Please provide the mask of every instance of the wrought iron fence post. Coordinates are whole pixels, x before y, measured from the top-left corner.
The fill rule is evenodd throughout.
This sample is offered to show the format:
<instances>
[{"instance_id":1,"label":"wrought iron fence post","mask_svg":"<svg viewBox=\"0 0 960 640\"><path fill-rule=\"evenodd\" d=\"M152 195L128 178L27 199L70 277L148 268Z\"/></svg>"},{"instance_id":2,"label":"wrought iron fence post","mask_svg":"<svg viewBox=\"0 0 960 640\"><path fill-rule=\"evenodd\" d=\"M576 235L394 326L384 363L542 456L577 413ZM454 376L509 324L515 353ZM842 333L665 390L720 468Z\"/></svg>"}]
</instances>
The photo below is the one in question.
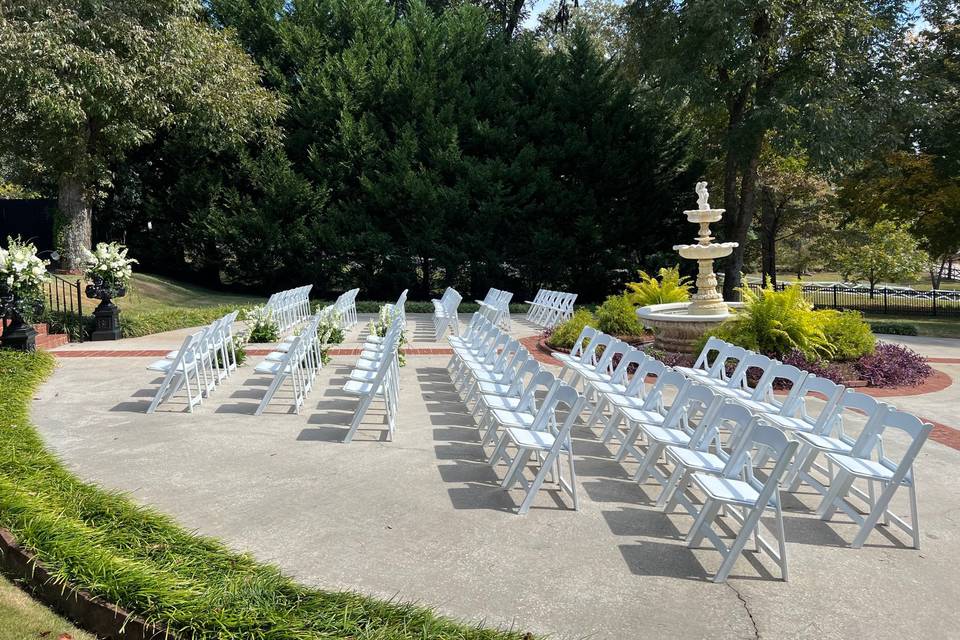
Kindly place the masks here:
<instances>
[{"instance_id":1,"label":"wrought iron fence post","mask_svg":"<svg viewBox=\"0 0 960 640\"><path fill-rule=\"evenodd\" d=\"M885 287L883 291L883 300L884 314L888 313L888 299L887 294L889 289Z\"/></svg>"},{"instance_id":2,"label":"wrought iron fence post","mask_svg":"<svg viewBox=\"0 0 960 640\"><path fill-rule=\"evenodd\" d=\"M936 289L932 289L932 311L934 316L938 315L937 314L937 293L938 293Z\"/></svg>"},{"instance_id":3,"label":"wrought iron fence post","mask_svg":"<svg viewBox=\"0 0 960 640\"><path fill-rule=\"evenodd\" d=\"M77 308L78 336L78 342L84 342L84 326L82 306L81 283L79 278L76 283Z\"/></svg>"},{"instance_id":4,"label":"wrought iron fence post","mask_svg":"<svg viewBox=\"0 0 960 640\"><path fill-rule=\"evenodd\" d=\"M833 308L836 309L838 308L838 285L835 283L833 286Z\"/></svg>"}]
</instances>

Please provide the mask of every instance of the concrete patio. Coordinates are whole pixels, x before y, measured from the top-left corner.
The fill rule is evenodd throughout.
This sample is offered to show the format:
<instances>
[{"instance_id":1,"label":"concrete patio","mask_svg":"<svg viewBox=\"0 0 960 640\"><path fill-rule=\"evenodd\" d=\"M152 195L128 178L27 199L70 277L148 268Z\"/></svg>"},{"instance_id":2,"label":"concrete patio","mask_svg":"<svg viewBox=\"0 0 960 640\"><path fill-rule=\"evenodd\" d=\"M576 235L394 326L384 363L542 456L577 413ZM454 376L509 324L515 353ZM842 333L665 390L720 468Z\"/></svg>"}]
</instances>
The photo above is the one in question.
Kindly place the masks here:
<instances>
[{"instance_id":1,"label":"concrete patio","mask_svg":"<svg viewBox=\"0 0 960 640\"><path fill-rule=\"evenodd\" d=\"M143 414L156 385L146 357L61 358L56 373L37 393L32 416L46 442L78 476L117 489L176 518L180 523L279 566L306 584L422 603L461 619L567 638L856 638L946 638L960 635L955 564L960 561L960 496L953 485L960 452L931 440L918 461L923 549L911 550L899 531L874 531L863 550L847 548L857 528L840 516L825 524L810 513L817 496L808 488L785 496L790 582L771 575L771 564L746 554L725 586L708 581L721 559L713 549L687 550L682 540L693 519L679 513L667 516L652 507L658 486L631 482L632 464L619 465L595 434L579 428L574 445L582 508L578 513L551 491L542 491L528 516L513 514L522 494L498 489L503 470L485 465L476 430L449 381L445 356L411 356L401 374L400 415L396 442L384 442L379 413L373 411L351 445L340 443L356 402L339 391L354 358L340 355L323 371L301 415L290 414L280 399L259 419L251 414L268 380L252 374L255 356L192 415L174 403L151 415ZM920 416L942 406L945 419L955 414L959 393L956 384L927 401L917 395L911 400ZM136 344L109 343L109 349L146 350L175 348L183 334L140 338ZM412 347L443 347L431 340L429 318L410 316ZM515 321L515 334L532 336L534 328ZM348 336L348 347L362 337L363 323ZM107 347L99 343L68 347L64 350Z\"/></svg>"}]
</instances>

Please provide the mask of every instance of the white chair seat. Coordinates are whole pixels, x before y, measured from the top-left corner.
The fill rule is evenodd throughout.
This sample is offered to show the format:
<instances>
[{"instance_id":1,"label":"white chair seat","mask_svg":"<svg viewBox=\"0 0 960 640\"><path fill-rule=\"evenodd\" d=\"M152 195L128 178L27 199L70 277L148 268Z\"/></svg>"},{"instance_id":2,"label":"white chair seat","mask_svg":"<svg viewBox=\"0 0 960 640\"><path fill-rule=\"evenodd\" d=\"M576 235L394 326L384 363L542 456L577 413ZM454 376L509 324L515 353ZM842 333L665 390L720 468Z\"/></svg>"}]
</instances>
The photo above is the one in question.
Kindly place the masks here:
<instances>
[{"instance_id":1,"label":"white chair seat","mask_svg":"<svg viewBox=\"0 0 960 640\"><path fill-rule=\"evenodd\" d=\"M254 373L273 375L280 371L280 370L283 365L279 362L265 361L258 364L254 369ZM286 373L290 373L290 367L286 366L284 370Z\"/></svg>"},{"instance_id":2,"label":"white chair seat","mask_svg":"<svg viewBox=\"0 0 960 640\"><path fill-rule=\"evenodd\" d=\"M581 376L587 381L592 382L609 382L611 376L606 372L600 372L590 369L592 370L586 370L581 372Z\"/></svg>"},{"instance_id":3,"label":"white chair seat","mask_svg":"<svg viewBox=\"0 0 960 640\"><path fill-rule=\"evenodd\" d=\"M642 423L641 428L648 439L655 441L677 445L684 445L690 443L690 435L679 429L671 429Z\"/></svg>"},{"instance_id":4,"label":"white chair seat","mask_svg":"<svg viewBox=\"0 0 960 640\"><path fill-rule=\"evenodd\" d=\"M745 400L750 400L753 391L740 388L734 388L722 385L718 386L714 385L713 387L714 391L720 395L740 401Z\"/></svg>"},{"instance_id":5,"label":"white chair seat","mask_svg":"<svg viewBox=\"0 0 960 640\"><path fill-rule=\"evenodd\" d=\"M478 382L478 391L482 394L503 396L510 392L511 384L483 381Z\"/></svg>"},{"instance_id":6,"label":"white chair seat","mask_svg":"<svg viewBox=\"0 0 960 640\"><path fill-rule=\"evenodd\" d=\"M356 380L348 380L343 387L343 391L350 394L363 396L365 395L369 395L374 386L372 383L364 382ZM377 391L377 395L382 395L383 391L382 385Z\"/></svg>"},{"instance_id":7,"label":"white chair seat","mask_svg":"<svg viewBox=\"0 0 960 640\"><path fill-rule=\"evenodd\" d=\"M578 362L580 358L569 355L565 353L559 352L552 352L552 356L556 359L565 364L570 363Z\"/></svg>"},{"instance_id":8,"label":"white chair seat","mask_svg":"<svg viewBox=\"0 0 960 640\"><path fill-rule=\"evenodd\" d=\"M801 432L796 434L798 439L808 444L821 451L845 454L852 452L852 445L841 440L821 435Z\"/></svg>"},{"instance_id":9,"label":"white chair seat","mask_svg":"<svg viewBox=\"0 0 960 640\"><path fill-rule=\"evenodd\" d=\"M474 378L478 381L491 382L500 382L504 380L505 373L497 373L486 370L474 370L473 373Z\"/></svg>"},{"instance_id":10,"label":"white chair seat","mask_svg":"<svg viewBox=\"0 0 960 640\"><path fill-rule=\"evenodd\" d=\"M508 428L506 431L508 437L514 445L528 449L541 450L547 451L551 449L556 441L555 437L551 432L536 431L519 428ZM562 448L566 450L565 444Z\"/></svg>"},{"instance_id":11,"label":"white chair seat","mask_svg":"<svg viewBox=\"0 0 960 640\"><path fill-rule=\"evenodd\" d=\"M666 455L675 462L683 465L690 469L709 472L721 473L726 465L725 461L717 455L703 451L693 450L685 447L677 446L668 446L666 449Z\"/></svg>"},{"instance_id":12,"label":"white chair seat","mask_svg":"<svg viewBox=\"0 0 960 640\"><path fill-rule=\"evenodd\" d=\"M729 504L737 504L745 506L755 506L760 494L748 483L743 481L704 473L697 472L692 475L692 479L708 497ZM770 506L774 506L771 501Z\"/></svg>"},{"instance_id":13,"label":"white chair seat","mask_svg":"<svg viewBox=\"0 0 960 640\"><path fill-rule=\"evenodd\" d=\"M858 477L884 481L892 478L894 471L874 460L837 454L833 453L827 453L828 459L853 475Z\"/></svg>"},{"instance_id":14,"label":"white chair seat","mask_svg":"<svg viewBox=\"0 0 960 640\"><path fill-rule=\"evenodd\" d=\"M270 353L265 356L265 361L272 362L281 362L286 356L286 352L275 351Z\"/></svg>"},{"instance_id":15,"label":"white chair seat","mask_svg":"<svg viewBox=\"0 0 960 640\"><path fill-rule=\"evenodd\" d=\"M644 398L640 398L633 396L628 396L620 394L607 394L607 399L610 403L619 408L642 409L645 402Z\"/></svg>"},{"instance_id":16,"label":"white chair seat","mask_svg":"<svg viewBox=\"0 0 960 640\"><path fill-rule=\"evenodd\" d=\"M707 371L702 369L698 369L691 367L687 367L675 366L674 369L679 372L688 377L696 378L703 377L707 377Z\"/></svg>"},{"instance_id":17,"label":"white chair seat","mask_svg":"<svg viewBox=\"0 0 960 640\"><path fill-rule=\"evenodd\" d=\"M658 412L647 410L628 407L619 407L624 415L631 421L647 425L657 425L662 424L664 420L664 416Z\"/></svg>"},{"instance_id":18,"label":"white chair seat","mask_svg":"<svg viewBox=\"0 0 960 640\"><path fill-rule=\"evenodd\" d=\"M784 416L767 413L764 412L763 419L770 424L779 428L786 430L804 432L809 432L814 429L814 425L800 418L789 416ZM748 405L748 408L753 408Z\"/></svg>"},{"instance_id":19,"label":"white chair seat","mask_svg":"<svg viewBox=\"0 0 960 640\"><path fill-rule=\"evenodd\" d=\"M377 375L377 371L373 370L354 369L349 376L351 380L355 380L365 382L371 382L375 379Z\"/></svg>"},{"instance_id":20,"label":"white chair seat","mask_svg":"<svg viewBox=\"0 0 960 640\"><path fill-rule=\"evenodd\" d=\"M608 381L591 381L590 386L596 391L600 393L621 395L625 393L626 389L626 385L616 383L612 383Z\"/></svg>"},{"instance_id":21,"label":"white chair seat","mask_svg":"<svg viewBox=\"0 0 960 640\"><path fill-rule=\"evenodd\" d=\"M482 399L485 405L492 410L497 409L511 411L516 410L519 406L520 398L507 397L498 395L493 395L483 394Z\"/></svg>"},{"instance_id":22,"label":"white chair seat","mask_svg":"<svg viewBox=\"0 0 960 640\"><path fill-rule=\"evenodd\" d=\"M165 360L159 360L152 363L146 367L149 370L167 373L173 366L173 361L164 359ZM178 371L183 372L187 370L189 364L189 368L192 368L192 362L190 363L182 362L177 368Z\"/></svg>"},{"instance_id":23,"label":"white chair seat","mask_svg":"<svg viewBox=\"0 0 960 640\"><path fill-rule=\"evenodd\" d=\"M493 409L492 413L495 419L502 425L509 427L515 427L528 428L533 425L535 417L532 414L510 410Z\"/></svg>"}]
</instances>

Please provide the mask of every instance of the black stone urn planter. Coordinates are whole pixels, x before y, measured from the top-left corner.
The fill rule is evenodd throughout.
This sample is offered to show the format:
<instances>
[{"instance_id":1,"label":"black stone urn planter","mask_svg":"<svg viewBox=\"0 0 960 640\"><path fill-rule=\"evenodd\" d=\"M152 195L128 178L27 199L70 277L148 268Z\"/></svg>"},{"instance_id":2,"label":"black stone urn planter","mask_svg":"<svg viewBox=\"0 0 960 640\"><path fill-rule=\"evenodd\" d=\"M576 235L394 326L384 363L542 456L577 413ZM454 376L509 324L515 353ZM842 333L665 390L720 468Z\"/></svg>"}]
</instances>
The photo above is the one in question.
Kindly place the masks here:
<instances>
[{"instance_id":1,"label":"black stone urn planter","mask_svg":"<svg viewBox=\"0 0 960 640\"><path fill-rule=\"evenodd\" d=\"M30 324L26 323L22 315L22 302L7 290L0 290L0 318L4 319L3 331L0 337L0 347L23 351L35 351L37 331ZM34 309L38 315L42 310L42 304L34 303ZM8 318L10 323L6 324Z\"/></svg>"},{"instance_id":2,"label":"black stone urn planter","mask_svg":"<svg viewBox=\"0 0 960 640\"><path fill-rule=\"evenodd\" d=\"M94 278L92 283L86 286L85 293L88 298L101 300L100 304L96 307L93 313L95 320L95 329L91 336L92 341L116 340L122 337L119 322L119 307L112 302L113 299L122 297L126 295L126 287L109 287L99 278Z\"/></svg>"}]
</instances>

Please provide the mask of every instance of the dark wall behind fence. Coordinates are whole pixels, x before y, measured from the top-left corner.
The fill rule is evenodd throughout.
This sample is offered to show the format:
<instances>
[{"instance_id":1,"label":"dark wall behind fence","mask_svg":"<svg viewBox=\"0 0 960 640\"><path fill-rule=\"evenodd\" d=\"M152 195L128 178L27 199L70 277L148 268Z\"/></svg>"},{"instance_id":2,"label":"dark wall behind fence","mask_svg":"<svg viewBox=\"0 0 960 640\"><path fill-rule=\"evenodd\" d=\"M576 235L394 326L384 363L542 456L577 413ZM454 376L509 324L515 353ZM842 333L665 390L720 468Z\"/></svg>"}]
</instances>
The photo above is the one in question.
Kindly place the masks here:
<instances>
[{"instance_id":1,"label":"dark wall behind fence","mask_svg":"<svg viewBox=\"0 0 960 640\"><path fill-rule=\"evenodd\" d=\"M8 237L20 237L26 241L32 241L39 251L50 250L54 249L54 214L57 204L56 199L0 199L0 245L6 246Z\"/></svg>"}]
</instances>

